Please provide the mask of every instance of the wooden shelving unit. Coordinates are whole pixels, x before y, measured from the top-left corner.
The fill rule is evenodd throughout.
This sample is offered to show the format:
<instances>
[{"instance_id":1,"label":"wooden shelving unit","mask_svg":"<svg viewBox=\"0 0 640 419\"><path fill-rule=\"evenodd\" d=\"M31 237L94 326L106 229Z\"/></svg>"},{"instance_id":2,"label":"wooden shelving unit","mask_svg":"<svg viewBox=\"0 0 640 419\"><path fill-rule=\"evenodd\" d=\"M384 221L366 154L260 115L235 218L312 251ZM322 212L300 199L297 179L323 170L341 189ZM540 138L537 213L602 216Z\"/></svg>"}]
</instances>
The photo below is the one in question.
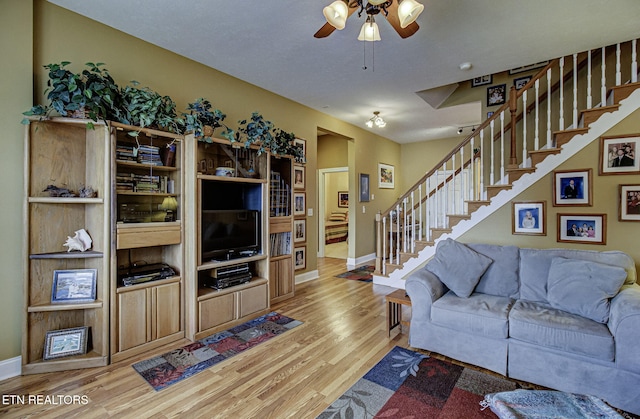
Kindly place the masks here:
<instances>
[{"instance_id":1,"label":"wooden shelving unit","mask_svg":"<svg viewBox=\"0 0 640 419\"><path fill-rule=\"evenodd\" d=\"M108 365L109 361L109 269L110 247L110 188L109 133L106 124L94 123L95 129L86 128L87 121L64 118L56 118L46 121L32 119L25 129L25 193L24 212L25 228L24 265L24 312L22 355L22 374L51 372ZM96 286L97 298L92 302L52 304L52 291L54 270L97 269ZM90 343L85 354L47 360L43 359L47 332L78 327L88 327ZM68 236L84 228L92 238L92 250L67 252L63 244ZM91 187L98 193L96 198L53 197L43 190L51 184L77 192L82 187Z\"/></svg>"}]
</instances>

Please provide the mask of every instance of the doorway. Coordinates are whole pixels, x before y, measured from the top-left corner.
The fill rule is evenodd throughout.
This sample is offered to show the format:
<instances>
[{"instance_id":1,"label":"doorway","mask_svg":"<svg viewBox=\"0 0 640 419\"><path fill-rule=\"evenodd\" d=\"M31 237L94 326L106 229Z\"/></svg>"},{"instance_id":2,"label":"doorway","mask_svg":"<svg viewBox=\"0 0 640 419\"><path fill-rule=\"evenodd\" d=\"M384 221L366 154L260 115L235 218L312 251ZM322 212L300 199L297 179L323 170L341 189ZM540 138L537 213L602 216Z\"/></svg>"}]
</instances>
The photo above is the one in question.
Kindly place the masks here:
<instances>
[{"instance_id":1,"label":"doorway","mask_svg":"<svg viewBox=\"0 0 640 419\"><path fill-rule=\"evenodd\" d=\"M349 187L349 167L335 167L335 168L318 169L318 179L319 203L318 208L319 230L318 257L329 257L343 259L348 259L348 232L349 228L348 201L344 202L344 193L348 195Z\"/></svg>"}]
</instances>

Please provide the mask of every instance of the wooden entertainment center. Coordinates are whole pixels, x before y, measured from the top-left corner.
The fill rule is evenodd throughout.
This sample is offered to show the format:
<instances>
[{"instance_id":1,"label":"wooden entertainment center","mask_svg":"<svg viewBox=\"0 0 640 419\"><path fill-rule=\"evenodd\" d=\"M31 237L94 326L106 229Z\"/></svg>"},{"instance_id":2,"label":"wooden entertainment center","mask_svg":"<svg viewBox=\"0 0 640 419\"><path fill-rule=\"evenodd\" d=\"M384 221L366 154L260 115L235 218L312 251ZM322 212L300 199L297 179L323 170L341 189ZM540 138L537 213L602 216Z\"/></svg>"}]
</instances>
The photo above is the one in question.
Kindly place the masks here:
<instances>
[{"instance_id":1,"label":"wooden entertainment center","mask_svg":"<svg viewBox=\"0 0 640 419\"><path fill-rule=\"evenodd\" d=\"M106 365L186 337L196 340L270 311L270 303L294 296L292 158L277 157L219 139L208 142L196 141L194 137L114 123L94 123L92 129L85 125L91 121L63 118L41 121L33 118L25 129L25 221L26 225L25 266L25 313L23 347L23 374L57 371ZM57 271L75 271L95 269L95 298L90 301L53 302L52 278ZM51 335L77 329L86 332L88 344L69 355L43 360L50 348L45 341ZM93 240L91 250L67 252L63 245L65 238L84 228ZM98 193L92 198L51 196L45 190L49 184L76 191L88 185Z\"/></svg>"}]
</instances>

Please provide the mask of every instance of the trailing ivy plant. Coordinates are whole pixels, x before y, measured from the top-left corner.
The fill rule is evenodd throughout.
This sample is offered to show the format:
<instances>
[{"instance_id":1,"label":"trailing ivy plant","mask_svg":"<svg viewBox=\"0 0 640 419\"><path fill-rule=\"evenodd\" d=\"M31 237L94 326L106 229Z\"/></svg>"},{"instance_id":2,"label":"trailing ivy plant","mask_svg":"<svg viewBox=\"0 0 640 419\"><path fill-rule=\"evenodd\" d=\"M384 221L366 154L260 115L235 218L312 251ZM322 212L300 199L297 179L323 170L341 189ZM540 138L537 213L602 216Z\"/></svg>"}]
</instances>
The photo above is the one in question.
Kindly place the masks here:
<instances>
[{"instance_id":1,"label":"trailing ivy plant","mask_svg":"<svg viewBox=\"0 0 640 419\"><path fill-rule=\"evenodd\" d=\"M87 105L92 119L98 118L106 120L112 120L117 119L121 105L121 100L120 89L105 67L101 68L105 63L93 63L89 62L85 64L88 68L83 70L82 74L85 80L85 95L87 98Z\"/></svg>"},{"instance_id":2,"label":"trailing ivy plant","mask_svg":"<svg viewBox=\"0 0 640 419\"><path fill-rule=\"evenodd\" d=\"M198 98L195 102L187 104L187 109L190 113L183 113L184 128L185 132L193 132L195 137L200 141L208 142L212 142L211 136L216 128L223 127L226 129L221 133L221 136L231 141L235 141L235 131L223 123L226 116L223 112L217 109L212 110L212 104L206 98ZM204 128L211 127L211 134Z\"/></svg>"},{"instance_id":3,"label":"trailing ivy plant","mask_svg":"<svg viewBox=\"0 0 640 419\"><path fill-rule=\"evenodd\" d=\"M272 132L273 126L272 122L264 119L262 115L257 112L253 112L250 120L243 120L239 121L238 133L236 136L235 141L243 142L245 147L248 148L252 145L258 145L258 155L259 155L269 150L275 137Z\"/></svg>"},{"instance_id":4,"label":"trailing ivy plant","mask_svg":"<svg viewBox=\"0 0 640 419\"><path fill-rule=\"evenodd\" d=\"M136 81L130 81L131 84L121 89L122 105L118 116L118 120L123 123L141 127L157 128L167 130L171 132L179 133L183 131L182 122L177 118L175 102L168 96L162 96L158 93L147 87L138 87L140 83ZM136 135L134 132L129 134Z\"/></svg>"}]
</instances>

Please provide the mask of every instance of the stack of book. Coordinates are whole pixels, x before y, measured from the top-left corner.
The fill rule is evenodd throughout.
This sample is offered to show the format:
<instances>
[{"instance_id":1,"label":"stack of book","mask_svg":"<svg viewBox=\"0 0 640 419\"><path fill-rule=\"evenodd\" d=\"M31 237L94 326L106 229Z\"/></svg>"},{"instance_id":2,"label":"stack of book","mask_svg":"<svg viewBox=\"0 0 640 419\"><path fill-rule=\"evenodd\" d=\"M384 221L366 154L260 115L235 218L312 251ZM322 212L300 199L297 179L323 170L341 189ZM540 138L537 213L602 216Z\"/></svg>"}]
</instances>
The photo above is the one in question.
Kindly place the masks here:
<instances>
[{"instance_id":1,"label":"stack of book","mask_svg":"<svg viewBox=\"0 0 640 419\"><path fill-rule=\"evenodd\" d=\"M270 253L272 257L283 255L291 254L291 232L285 232L281 233L275 233L270 235L270 247L271 251Z\"/></svg>"},{"instance_id":2,"label":"stack of book","mask_svg":"<svg viewBox=\"0 0 640 419\"><path fill-rule=\"evenodd\" d=\"M116 160L123 161L130 161L134 162L137 161L136 154L136 150L134 146L129 144L117 143L116 148Z\"/></svg>"},{"instance_id":3,"label":"stack of book","mask_svg":"<svg viewBox=\"0 0 640 419\"><path fill-rule=\"evenodd\" d=\"M139 163L144 164L158 166L163 165L160 155L160 148L156 146L146 145L139 145L137 152L137 159Z\"/></svg>"}]
</instances>

